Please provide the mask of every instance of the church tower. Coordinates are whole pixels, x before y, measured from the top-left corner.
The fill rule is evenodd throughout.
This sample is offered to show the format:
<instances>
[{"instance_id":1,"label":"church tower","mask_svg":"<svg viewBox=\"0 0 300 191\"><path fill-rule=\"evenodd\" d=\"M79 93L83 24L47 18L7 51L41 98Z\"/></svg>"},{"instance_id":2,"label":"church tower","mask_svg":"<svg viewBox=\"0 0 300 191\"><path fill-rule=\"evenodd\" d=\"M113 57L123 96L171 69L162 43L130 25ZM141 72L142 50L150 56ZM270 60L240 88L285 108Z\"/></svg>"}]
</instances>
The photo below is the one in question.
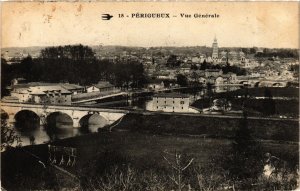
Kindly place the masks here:
<instances>
[{"instance_id":1,"label":"church tower","mask_svg":"<svg viewBox=\"0 0 300 191\"><path fill-rule=\"evenodd\" d=\"M214 41L212 45L213 50L212 55L212 59L215 63L218 59L218 45L216 37L215 36Z\"/></svg>"}]
</instances>

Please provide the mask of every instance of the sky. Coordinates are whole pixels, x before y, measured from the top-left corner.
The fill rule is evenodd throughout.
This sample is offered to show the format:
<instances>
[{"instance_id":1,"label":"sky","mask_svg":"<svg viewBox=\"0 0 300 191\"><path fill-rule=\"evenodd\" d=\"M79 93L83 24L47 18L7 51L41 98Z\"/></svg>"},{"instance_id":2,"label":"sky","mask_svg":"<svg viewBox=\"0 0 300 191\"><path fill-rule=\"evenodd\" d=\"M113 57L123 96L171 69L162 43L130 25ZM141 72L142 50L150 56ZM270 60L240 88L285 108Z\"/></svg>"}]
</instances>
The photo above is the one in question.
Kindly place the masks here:
<instances>
[{"instance_id":1,"label":"sky","mask_svg":"<svg viewBox=\"0 0 300 191\"><path fill-rule=\"evenodd\" d=\"M46 2L42 3L32 2L2 2L1 33L1 44L2 48L9 47L50 46L73 44L96 45L115 45L148 47L157 46L211 46L216 35L220 47L251 47L288 48L299 48L299 2L114 2L76 2L70 3ZM138 18L131 18L131 14L138 13L168 13L172 17L168 19ZM194 18L193 14L218 14L220 18ZM107 13L114 16L110 21L102 20L101 15ZM192 18L181 18L180 13L190 14ZM118 14L124 14L126 18L118 18Z\"/></svg>"}]
</instances>

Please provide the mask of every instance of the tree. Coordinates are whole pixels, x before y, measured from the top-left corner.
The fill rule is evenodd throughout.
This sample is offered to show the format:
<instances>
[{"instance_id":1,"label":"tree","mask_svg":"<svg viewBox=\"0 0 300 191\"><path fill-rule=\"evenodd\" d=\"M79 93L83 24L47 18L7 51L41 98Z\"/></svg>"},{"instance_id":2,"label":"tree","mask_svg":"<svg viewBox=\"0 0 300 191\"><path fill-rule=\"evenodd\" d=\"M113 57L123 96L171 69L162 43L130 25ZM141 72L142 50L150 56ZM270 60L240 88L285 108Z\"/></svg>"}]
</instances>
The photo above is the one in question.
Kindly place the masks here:
<instances>
[{"instance_id":1,"label":"tree","mask_svg":"<svg viewBox=\"0 0 300 191\"><path fill-rule=\"evenodd\" d=\"M8 126L7 122L8 118L8 114L3 112L1 112L1 151L4 151L11 147L11 146L15 144L18 146L22 145L21 144L21 140L19 136L16 133L14 129Z\"/></svg>"},{"instance_id":2,"label":"tree","mask_svg":"<svg viewBox=\"0 0 300 191\"><path fill-rule=\"evenodd\" d=\"M175 170L173 175L168 177L170 177L170 178L174 183L177 187L178 191L182 191L185 186L184 182L183 181L183 173L192 163L194 159L194 158L188 160L184 160L184 157L180 154L175 151L174 157L175 159L171 161L167 157L163 156L164 159L170 167Z\"/></svg>"},{"instance_id":3,"label":"tree","mask_svg":"<svg viewBox=\"0 0 300 191\"><path fill-rule=\"evenodd\" d=\"M181 63L178 59L177 61L177 56L172 54L173 55L170 55L167 61L167 67L176 67L180 66Z\"/></svg>"},{"instance_id":4,"label":"tree","mask_svg":"<svg viewBox=\"0 0 300 191\"><path fill-rule=\"evenodd\" d=\"M208 65L205 59L202 64L200 66L200 70L204 70L208 68Z\"/></svg>"},{"instance_id":5,"label":"tree","mask_svg":"<svg viewBox=\"0 0 300 191\"><path fill-rule=\"evenodd\" d=\"M177 77L177 84L178 84L183 87L187 86L188 84L188 82L187 77L181 74L178 74Z\"/></svg>"},{"instance_id":6,"label":"tree","mask_svg":"<svg viewBox=\"0 0 300 191\"><path fill-rule=\"evenodd\" d=\"M272 98L272 95L270 89L266 88L265 87L264 93L264 97L265 97L263 101L263 107L262 111L264 115L269 116L275 114L276 111L275 102Z\"/></svg>"},{"instance_id":7,"label":"tree","mask_svg":"<svg viewBox=\"0 0 300 191\"><path fill-rule=\"evenodd\" d=\"M192 80L192 85L193 89L192 90L194 95L194 99L196 99L197 90L198 90L200 82L199 84L199 76L196 71L194 71L190 74L192 75L190 76Z\"/></svg>"},{"instance_id":8,"label":"tree","mask_svg":"<svg viewBox=\"0 0 300 191\"><path fill-rule=\"evenodd\" d=\"M7 63L5 59L1 58L1 97L9 95L9 91L5 88L10 85L13 78L13 73L12 75L11 69L12 69L10 65L8 64Z\"/></svg>"},{"instance_id":9,"label":"tree","mask_svg":"<svg viewBox=\"0 0 300 191\"><path fill-rule=\"evenodd\" d=\"M252 48L250 48L250 54L255 54L256 52L256 48L254 47Z\"/></svg>"},{"instance_id":10,"label":"tree","mask_svg":"<svg viewBox=\"0 0 300 191\"><path fill-rule=\"evenodd\" d=\"M244 110L243 115L240 121L238 129L236 131L232 145L232 148L225 158L223 165L224 169L228 170L230 178L234 180L256 179L260 176L263 171L263 155L261 145L254 140L251 134L251 131L248 125L247 113Z\"/></svg>"},{"instance_id":11,"label":"tree","mask_svg":"<svg viewBox=\"0 0 300 191\"><path fill-rule=\"evenodd\" d=\"M198 68L196 64L192 64L191 66L191 70L198 70Z\"/></svg>"},{"instance_id":12,"label":"tree","mask_svg":"<svg viewBox=\"0 0 300 191\"><path fill-rule=\"evenodd\" d=\"M211 107L212 103L213 89L213 84L212 84L209 82L208 82L206 87L207 91L207 94L209 98L209 104Z\"/></svg>"}]
</instances>

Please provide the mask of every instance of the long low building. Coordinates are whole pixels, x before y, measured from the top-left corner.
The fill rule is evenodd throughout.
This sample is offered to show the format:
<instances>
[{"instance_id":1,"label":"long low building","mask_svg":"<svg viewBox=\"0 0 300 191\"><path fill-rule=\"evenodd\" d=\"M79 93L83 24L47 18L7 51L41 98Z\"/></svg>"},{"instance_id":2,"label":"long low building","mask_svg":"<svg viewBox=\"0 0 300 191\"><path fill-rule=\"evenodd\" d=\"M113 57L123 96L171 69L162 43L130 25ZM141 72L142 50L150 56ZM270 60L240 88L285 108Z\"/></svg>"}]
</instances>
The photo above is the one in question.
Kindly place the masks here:
<instances>
[{"instance_id":1,"label":"long low building","mask_svg":"<svg viewBox=\"0 0 300 191\"><path fill-rule=\"evenodd\" d=\"M49 104L57 104L70 105L71 103L71 98L72 92L69 91L60 86L56 85L58 86L37 86L26 88L16 89L11 92L11 97L13 97L18 98L18 102L42 103Z\"/></svg>"},{"instance_id":2,"label":"long low building","mask_svg":"<svg viewBox=\"0 0 300 191\"><path fill-rule=\"evenodd\" d=\"M4 99L11 101L9 102L34 103L57 104L70 105L71 103L71 99L72 95L76 95L77 93L81 93L84 91L84 87L75 84L63 83L49 83L31 82L33 83L15 84L9 87L11 91L10 92L10 98L5 97L7 98Z\"/></svg>"}]
</instances>

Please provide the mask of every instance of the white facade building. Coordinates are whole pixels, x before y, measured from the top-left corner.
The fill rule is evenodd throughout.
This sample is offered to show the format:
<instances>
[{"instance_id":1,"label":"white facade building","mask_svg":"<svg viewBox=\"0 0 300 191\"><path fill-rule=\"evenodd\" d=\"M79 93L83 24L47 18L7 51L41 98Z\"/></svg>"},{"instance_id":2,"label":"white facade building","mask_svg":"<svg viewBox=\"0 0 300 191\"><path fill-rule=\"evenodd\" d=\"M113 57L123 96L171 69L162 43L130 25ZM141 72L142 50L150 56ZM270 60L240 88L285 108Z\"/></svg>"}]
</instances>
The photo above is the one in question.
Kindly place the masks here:
<instances>
[{"instance_id":1,"label":"white facade building","mask_svg":"<svg viewBox=\"0 0 300 191\"><path fill-rule=\"evenodd\" d=\"M174 93L166 93L162 94L158 94L153 96L153 109L154 111L173 112L189 112L189 97L186 95Z\"/></svg>"}]
</instances>

